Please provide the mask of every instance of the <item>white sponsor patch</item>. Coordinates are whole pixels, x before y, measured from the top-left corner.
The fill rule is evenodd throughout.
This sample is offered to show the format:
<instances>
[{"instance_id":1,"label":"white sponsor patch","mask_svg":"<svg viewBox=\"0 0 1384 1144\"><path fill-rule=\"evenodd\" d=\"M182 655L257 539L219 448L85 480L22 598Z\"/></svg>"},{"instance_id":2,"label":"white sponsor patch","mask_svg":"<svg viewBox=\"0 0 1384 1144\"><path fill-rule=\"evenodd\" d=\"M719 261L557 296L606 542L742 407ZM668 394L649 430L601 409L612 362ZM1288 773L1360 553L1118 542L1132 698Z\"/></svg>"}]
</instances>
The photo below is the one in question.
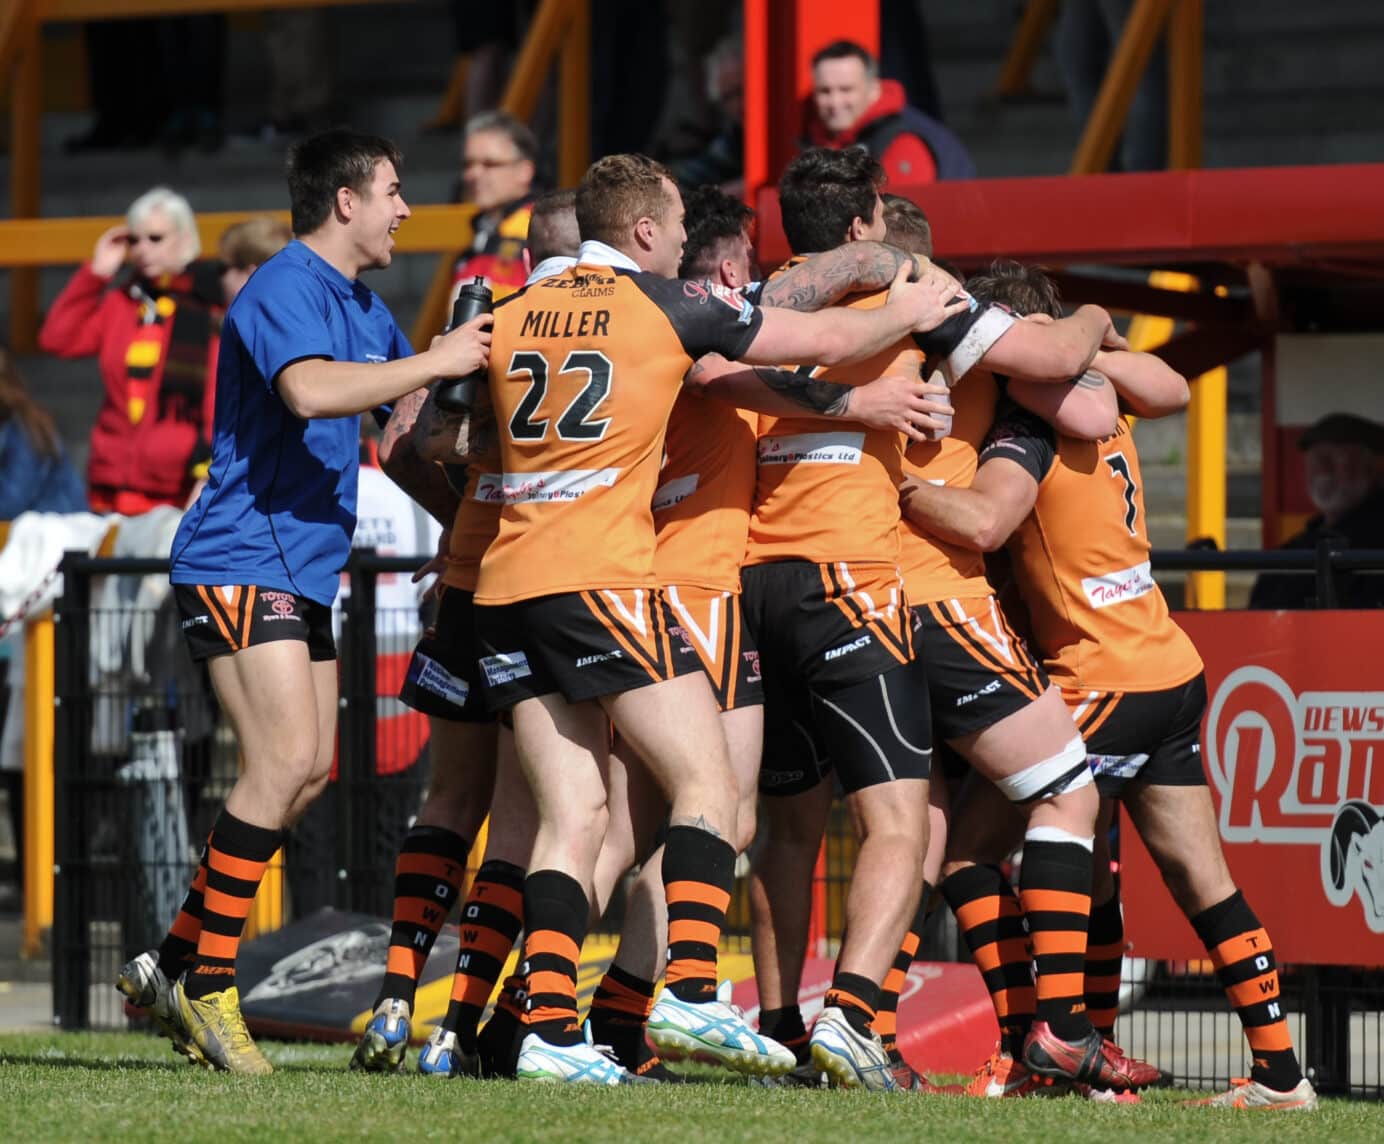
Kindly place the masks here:
<instances>
[{"instance_id":1,"label":"white sponsor patch","mask_svg":"<svg viewBox=\"0 0 1384 1144\"><path fill-rule=\"evenodd\" d=\"M477 500L510 504L572 501L597 488L613 486L622 471L616 467L596 470L589 469L524 473L484 474L480 480L474 495Z\"/></svg>"},{"instance_id":2,"label":"white sponsor patch","mask_svg":"<svg viewBox=\"0 0 1384 1144\"><path fill-rule=\"evenodd\" d=\"M1138 774L1150 757L1146 754L1137 753L1130 755L1113 755L1087 754L1088 763L1093 774L1099 777L1129 779Z\"/></svg>"},{"instance_id":3,"label":"white sponsor patch","mask_svg":"<svg viewBox=\"0 0 1384 1144\"><path fill-rule=\"evenodd\" d=\"M525 652L513 652L484 657L479 661L489 686L499 686L532 675Z\"/></svg>"},{"instance_id":4,"label":"white sponsor patch","mask_svg":"<svg viewBox=\"0 0 1384 1144\"><path fill-rule=\"evenodd\" d=\"M469 686L465 681L454 675L430 657L415 652L413 665L410 674L416 687L444 699L458 707L464 706L469 695Z\"/></svg>"},{"instance_id":5,"label":"white sponsor patch","mask_svg":"<svg viewBox=\"0 0 1384 1144\"><path fill-rule=\"evenodd\" d=\"M863 634L851 642L826 651L823 656L824 661L831 661L845 656L869 646L872 642L871 635Z\"/></svg>"},{"instance_id":6,"label":"white sponsor patch","mask_svg":"<svg viewBox=\"0 0 1384 1144\"><path fill-rule=\"evenodd\" d=\"M699 474L692 474L674 479L662 485L655 491L652 502L652 509L655 513L669 509L680 503L695 492L699 483Z\"/></svg>"},{"instance_id":7,"label":"white sponsor patch","mask_svg":"<svg viewBox=\"0 0 1384 1144\"><path fill-rule=\"evenodd\" d=\"M833 432L829 433L814 433L762 438L757 443L758 463L763 464L861 464L865 435L861 433Z\"/></svg>"},{"instance_id":8,"label":"white sponsor patch","mask_svg":"<svg viewBox=\"0 0 1384 1144\"><path fill-rule=\"evenodd\" d=\"M1146 561L1133 567L1096 577L1083 578L1082 587L1091 605L1096 608L1102 608L1140 597L1154 590L1156 585L1151 575L1150 563Z\"/></svg>"}]
</instances>

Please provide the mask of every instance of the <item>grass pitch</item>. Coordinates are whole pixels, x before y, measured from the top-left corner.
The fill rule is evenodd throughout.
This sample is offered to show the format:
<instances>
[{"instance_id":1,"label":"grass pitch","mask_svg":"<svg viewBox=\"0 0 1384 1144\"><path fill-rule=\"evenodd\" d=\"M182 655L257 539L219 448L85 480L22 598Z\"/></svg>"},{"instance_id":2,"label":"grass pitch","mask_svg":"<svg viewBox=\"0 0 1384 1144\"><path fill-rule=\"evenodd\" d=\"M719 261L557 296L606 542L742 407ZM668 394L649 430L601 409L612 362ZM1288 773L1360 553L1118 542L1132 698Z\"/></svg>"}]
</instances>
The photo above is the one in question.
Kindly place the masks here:
<instances>
[{"instance_id":1,"label":"grass pitch","mask_svg":"<svg viewBox=\"0 0 1384 1144\"><path fill-rule=\"evenodd\" d=\"M270 1043L263 1046L278 1071L266 1079L210 1074L181 1062L163 1042L142 1034L0 1034L0 1140L168 1141L383 1140L406 1144L419 1139L627 1144L753 1141L907 1142L922 1139L954 1141L1088 1141L1111 1144L1125 1140L1238 1141L1292 1140L1377 1141L1384 1139L1384 1106L1328 1100L1316 1115L1263 1115L1181 1107L1188 1094L1164 1091L1145 1096L1138 1106L1097 1105L1072 1097L1042 1100L982 1101L957 1097L836 1091L764 1090L705 1068L696 1070L693 1084L617 1090L423 1078L411 1073L381 1077L347 1072L350 1047Z\"/></svg>"}]
</instances>

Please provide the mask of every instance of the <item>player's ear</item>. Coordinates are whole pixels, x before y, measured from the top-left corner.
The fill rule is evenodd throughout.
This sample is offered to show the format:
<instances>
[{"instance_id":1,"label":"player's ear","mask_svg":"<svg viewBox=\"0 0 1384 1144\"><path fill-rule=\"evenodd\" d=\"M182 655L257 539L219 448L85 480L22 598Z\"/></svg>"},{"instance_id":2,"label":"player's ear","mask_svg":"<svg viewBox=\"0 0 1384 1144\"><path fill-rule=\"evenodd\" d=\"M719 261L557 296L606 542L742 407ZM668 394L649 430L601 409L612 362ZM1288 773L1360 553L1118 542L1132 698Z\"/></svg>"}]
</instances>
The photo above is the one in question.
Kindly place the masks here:
<instances>
[{"instance_id":1,"label":"player's ear","mask_svg":"<svg viewBox=\"0 0 1384 1144\"><path fill-rule=\"evenodd\" d=\"M739 281L739 277L736 271L735 260L728 258L722 260L719 267L719 275L721 283L733 289L741 287L746 284Z\"/></svg>"},{"instance_id":2,"label":"player's ear","mask_svg":"<svg viewBox=\"0 0 1384 1144\"><path fill-rule=\"evenodd\" d=\"M533 267L533 257L530 249L527 245L522 249L521 260L526 279L532 273Z\"/></svg>"},{"instance_id":3,"label":"player's ear","mask_svg":"<svg viewBox=\"0 0 1384 1144\"><path fill-rule=\"evenodd\" d=\"M634 236L638 244L645 249L653 248L654 220L646 215L637 220L634 229Z\"/></svg>"},{"instance_id":4,"label":"player's ear","mask_svg":"<svg viewBox=\"0 0 1384 1144\"><path fill-rule=\"evenodd\" d=\"M349 221L353 214L358 196L352 188L344 186L337 189L335 199L335 211L339 219L343 222Z\"/></svg>"},{"instance_id":5,"label":"player's ear","mask_svg":"<svg viewBox=\"0 0 1384 1144\"><path fill-rule=\"evenodd\" d=\"M844 241L860 241L867 235L869 228L869 221L861 218L860 216L855 216L852 220L845 237Z\"/></svg>"}]
</instances>

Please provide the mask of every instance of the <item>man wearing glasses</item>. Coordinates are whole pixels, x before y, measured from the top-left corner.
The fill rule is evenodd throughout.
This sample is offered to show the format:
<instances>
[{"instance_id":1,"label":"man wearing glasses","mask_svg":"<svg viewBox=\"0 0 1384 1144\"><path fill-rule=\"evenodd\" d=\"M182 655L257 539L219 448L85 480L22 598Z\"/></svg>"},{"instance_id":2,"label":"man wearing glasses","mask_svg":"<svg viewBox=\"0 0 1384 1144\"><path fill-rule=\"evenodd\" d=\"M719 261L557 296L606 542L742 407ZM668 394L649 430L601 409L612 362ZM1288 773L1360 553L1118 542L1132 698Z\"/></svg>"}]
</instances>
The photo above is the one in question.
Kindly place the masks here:
<instances>
[{"instance_id":1,"label":"man wearing glasses","mask_svg":"<svg viewBox=\"0 0 1384 1144\"><path fill-rule=\"evenodd\" d=\"M472 118L465 128L462 164L462 199L477 206L472 242L456 263L453 278L453 299L460 286L478 275L486 278L497 300L522 286L528 274L523 258L532 206L532 187L538 150L537 139L523 122L504 111L487 111Z\"/></svg>"}]
</instances>

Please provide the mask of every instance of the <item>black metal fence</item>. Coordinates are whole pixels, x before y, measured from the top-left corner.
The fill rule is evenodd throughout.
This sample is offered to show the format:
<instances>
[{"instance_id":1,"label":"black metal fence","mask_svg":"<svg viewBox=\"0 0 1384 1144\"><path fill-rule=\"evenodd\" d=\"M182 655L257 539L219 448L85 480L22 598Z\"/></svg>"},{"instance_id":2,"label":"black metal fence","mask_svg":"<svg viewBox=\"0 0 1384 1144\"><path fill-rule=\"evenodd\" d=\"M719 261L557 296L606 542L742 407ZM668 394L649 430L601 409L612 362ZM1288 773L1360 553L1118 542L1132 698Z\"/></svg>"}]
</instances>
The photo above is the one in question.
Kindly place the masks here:
<instances>
[{"instance_id":1,"label":"black metal fence","mask_svg":"<svg viewBox=\"0 0 1384 1144\"><path fill-rule=\"evenodd\" d=\"M75 552L63 560L64 592L56 608L55 732L56 876L52 949L55 1022L67 1029L125 1027L124 1009L110 984L124 959L157 943L178 907L212 820L237 775L237 748L213 701L203 672L187 657L171 597L151 608L141 593L144 577L167 578L165 561L94 558ZM428 608L382 608L377 603L380 578L410 574L422 561L353 552L338 638L341 678L337 773L326 794L294 832L268 879L283 893L285 920L325 906L390 915L394 855L426 788L428 764L424 723L400 710L393 696ZM1215 1088L1249 1072L1244 1039L1209 966L1126 959L1119 1037L1129 1051L1157 1062L1182 1085ZM1322 1091L1379 1098L1384 1089L1384 968L1283 967L1284 1004L1301 1057ZM1348 552L1325 546L1316 551L1270 552L1161 551L1154 554L1154 571L1298 571L1316 576L1318 605L1329 608L1341 595L1342 577L1384 571L1384 552ZM844 814L836 813L828 842L824 921L829 943L844 923L844 887L855 846ZM966 961L952 929L939 917L921 956ZM727 935L747 953L748 908L740 881Z\"/></svg>"}]
</instances>

